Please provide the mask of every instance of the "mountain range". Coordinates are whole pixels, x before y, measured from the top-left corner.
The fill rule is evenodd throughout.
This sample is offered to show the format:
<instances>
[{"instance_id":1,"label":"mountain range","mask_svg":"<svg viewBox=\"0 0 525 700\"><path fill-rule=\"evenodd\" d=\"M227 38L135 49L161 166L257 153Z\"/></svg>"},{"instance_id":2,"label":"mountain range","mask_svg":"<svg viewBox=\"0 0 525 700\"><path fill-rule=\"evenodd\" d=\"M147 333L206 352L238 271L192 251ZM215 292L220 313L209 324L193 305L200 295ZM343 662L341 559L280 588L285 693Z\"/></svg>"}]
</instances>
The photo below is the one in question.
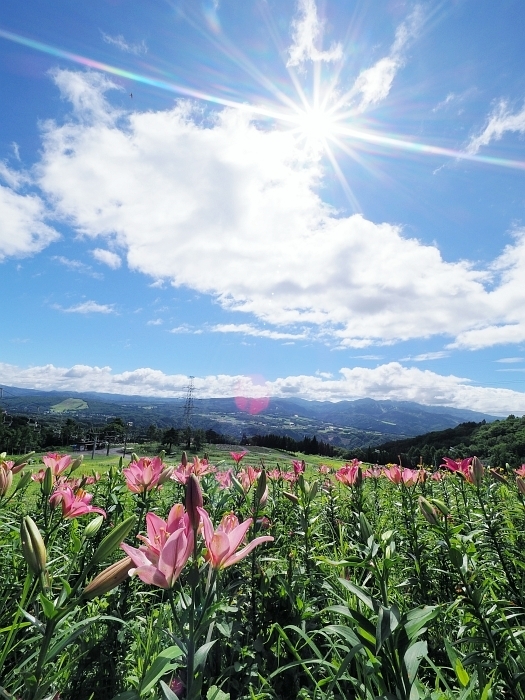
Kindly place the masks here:
<instances>
[{"instance_id":1,"label":"mountain range","mask_svg":"<svg viewBox=\"0 0 525 700\"><path fill-rule=\"evenodd\" d=\"M390 440L397 440L454 427L464 422L492 422L497 417L473 411L442 406L428 406L405 401L362 399L350 401L328 402L273 398L256 414L242 409L244 404L233 398L195 399L191 402L190 423L194 429L211 429L231 437L233 442L237 442L244 436L273 433L301 440L305 435L346 448L375 446ZM162 429L183 426L188 407L182 398L171 399L86 392L42 391L0 385L0 410L9 414L23 414L33 417L39 415L58 421L68 417L98 425L117 417L133 425L133 430L138 434L152 424Z\"/></svg>"}]
</instances>

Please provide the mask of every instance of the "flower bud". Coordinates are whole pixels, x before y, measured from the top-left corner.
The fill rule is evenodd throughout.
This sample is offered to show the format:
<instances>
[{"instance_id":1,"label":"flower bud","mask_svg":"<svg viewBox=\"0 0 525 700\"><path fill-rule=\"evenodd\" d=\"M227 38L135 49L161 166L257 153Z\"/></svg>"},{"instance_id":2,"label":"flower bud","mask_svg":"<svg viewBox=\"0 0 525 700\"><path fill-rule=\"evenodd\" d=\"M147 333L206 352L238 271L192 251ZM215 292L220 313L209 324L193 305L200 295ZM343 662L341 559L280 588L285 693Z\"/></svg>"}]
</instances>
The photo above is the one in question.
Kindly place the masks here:
<instances>
[{"instance_id":1,"label":"flower bud","mask_svg":"<svg viewBox=\"0 0 525 700\"><path fill-rule=\"evenodd\" d=\"M203 496L199 481L195 474L191 474L186 482L185 503L186 510L191 525L194 531L198 528L200 521L200 515L197 508L203 508Z\"/></svg>"},{"instance_id":2,"label":"flower bud","mask_svg":"<svg viewBox=\"0 0 525 700\"><path fill-rule=\"evenodd\" d=\"M188 463L187 453L184 450L182 453L181 461L181 465L184 467L186 467Z\"/></svg>"},{"instance_id":3,"label":"flower bud","mask_svg":"<svg viewBox=\"0 0 525 700\"><path fill-rule=\"evenodd\" d=\"M104 516L98 514L95 518L88 523L84 530L83 536L87 539L95 536L98 532L104 520Z\"/></svg>"},{"instance_id":4,"label":"flower bud","mask_svg":"<svg viewBox=\"0 0 525 700\"><path fill-rule=\"evenodd\" d=\"M31 473L30 471L26 471L21 474L15 488L15 493L25 487L31 479Z\"/></svg>"},{"instance_id":5,"label":"flower bud","mask_svg":"<svg viewBox=\"0 0 525 700\"><path fill-rule=\"evenodd\" d=\"M472 477L473 482L475 486L479 487L482 482L484 474L484 468L480 460L475 456L474 456L471 463Z\"/></svg>"},{"instance_id":6,"label":"flower bud","mask_svg":"<svg viewBox=\"0 0 525 700\"><path fill-rule=\"evenodd\" d=\"M53 483L53 476L52 472L51 467L47 467L45 471L45 475L42 484L42 489L45 496L47 497L51 494Z\"/></svg>"},{"instance_id":7,"label":"flower bud","mask_svg":"<svg viewBox=\"0 0 525 700\"><path fill-rule=\"evenodd\" d=\"M129 572L134 566L130 557L125 557L107 568L95 577L86 587L82 593L82 598L89 600L99 596L103 595L119 585L128 578Z\"/></svg>"},{"instance_id":8,"label":"flower bud","mask_svg":"<svg viewBox=\"0 0 525 700\"><path fill-rule=\"evenodd\" d=\"M165 450L161 450L158 456L162 462L166 454L166 452Z\"/></svg>"},{"instance_id":9,"label":"flower bud","mask_svg":"<svg viewBox=\"0 0 525 700\"><path fill-rule=\"evenodd\" d=\"M12 472L0 466L0 497L4 497L12 484L13 476Z\"/></svg>"},{"instance_id":10,"label":"flower bud","mask_svg":"<svg viewBox=\"0 0 525 700\"><path fill-rule=\"evenodd\" d=\"M46 548L40 532L38 528L30 516L25 516L21 525L20 533L23 555L30 571L37 576L44 572L46 567L47 555Z\"/></svg>"},{"instance_id":11,"label":"flower bud","mask_svg":"<svg viewBox=\"0 0 525 700\"><path fill-rule=\"evenodd\" d=\"M436 508L426 499L422 496L419 496L419 508L421 513L430 525L434 526L439 525L439 520Z\"/></svg>"},{"instance_id":12,"label":"flower bud","mask_svg":"<svg viewBox=\"0 0 525 700\"><path fill-rule=\"evenodd\" d=\"M34 454L35 454L34 450L29 452L15 460L14 465L14 473L17 473L19 467L20 468L21 468L26 465L29 458L30 457Z\"/></svg>"},{"instance_id":13,"label":"flower bud","mask_svg":"<svg viewBox=\"0 0 525 700\"><path fill-rule=\"evenodd\" d=\"M289 492L285 491L283 491L283 495L290 501L295 504L297 504L299 501L298 497L295 495Z\"/></svg>"},{"instance_id":14,"label":"flower bud","mask_svg":"<svg viewBox=\"0 0 525 700\"><path fill-rule=\"evenodd\" d=\"M525 479L522 477L517 477L516 479L516 483L519 493L520 491L521 496L525 497Z\"/></svg>"},{"instance_id":15,"label":"flower bud","mask_svg":"<svg viewBox=\"0 0 525 700\"><path fill-rule=\"evenodd\" d=\"M70 466L70 473L74 472L82 463L84 457L85 456L81 455L72 462Z\"/></svg>"},{"instance_id":16,"label":"flower bud","mask_svg":"<svg viewBox=\"0 0 525 700\"><path fill-rule=\"evenodd\" d=\"M160 475L157 484L161 485L168 481L171 477L174 471L174 466L172 466L164 468Z\"/></svg>"},{"instance_id":17,"label":"flower bud","mask_svg":"<svg viewBox=\"0 0 525 700\"><path fill-rule=\"evenodd\" d=\"M256 507L264 508L266 504L268 496L267 481L267 477L265 469L263 469L258 476L256 493L255 494L255 499Z\"/></svg>"},{"instance_id":18,"label":"flower bud","mask_svg":"<svg viewBox=\"0 0 525 700\"><path fill-rule=\"evenodd\" d=\"M494 478L497 481L506 485L508 485L508 482L506 478L495 469L490 469L490 473Z\"/></svg>"},{"instance_id":19,"label":"flower bud","mask_svg":"<svg viewBox=\"0 0 525 700\"><path fill-rule=\"evenodd\" d=\"M138 462L139 460L139 459L138 455L134 452L132 452L130 456L130 462Z\"/></svg>"},{"instance_id":20,"label":"flower bud","mask_svg":"<svg viewBox=\"0 0 525 700\"><path fill-rule=\"evenodd\" d=\"M103 540L95 552L89 564L89 568L99 563L108 557L126 537L136 523L136 518L133 514L114 528Z\"/></svg>"}]
</instances>

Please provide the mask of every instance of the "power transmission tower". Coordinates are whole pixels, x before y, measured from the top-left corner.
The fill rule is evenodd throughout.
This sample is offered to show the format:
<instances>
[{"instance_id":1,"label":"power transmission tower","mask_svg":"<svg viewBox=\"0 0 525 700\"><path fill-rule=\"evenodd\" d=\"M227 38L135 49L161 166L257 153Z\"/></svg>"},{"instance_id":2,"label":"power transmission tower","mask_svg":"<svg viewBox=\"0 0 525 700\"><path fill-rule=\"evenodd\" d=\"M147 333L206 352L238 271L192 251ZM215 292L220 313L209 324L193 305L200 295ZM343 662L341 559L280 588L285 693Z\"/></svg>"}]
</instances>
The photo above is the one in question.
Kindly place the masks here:
<instances>
[{"instance_id":1,"label":"power transmission tower","mask_svg":"<svg viewBox=\"0 0 525 700\"><path fill-rule=\"evenodd\" d=\"M194 376L190 376L186 392L186 396L184 406L182 424L184 437L186 441L186 448L189 449L191 444L192 424L192 417L194 405L194 400L193 396L194 392Z\"/></svg>"}]
</instances>

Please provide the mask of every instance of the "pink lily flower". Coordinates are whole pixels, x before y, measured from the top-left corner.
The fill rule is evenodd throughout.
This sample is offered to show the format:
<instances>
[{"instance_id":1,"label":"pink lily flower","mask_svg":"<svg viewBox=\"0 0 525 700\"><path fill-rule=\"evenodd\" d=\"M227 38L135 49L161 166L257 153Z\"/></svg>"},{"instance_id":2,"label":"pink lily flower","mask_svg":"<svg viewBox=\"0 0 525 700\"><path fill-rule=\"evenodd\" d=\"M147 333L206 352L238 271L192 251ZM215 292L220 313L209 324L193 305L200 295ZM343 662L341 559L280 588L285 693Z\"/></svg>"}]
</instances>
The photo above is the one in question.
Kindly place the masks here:
<instances>
[{"instance_id":1,"label":"pink lily flower","mask_svg":"<svg viewBox=\"0 0 525 700\"><path fill-rule=\"evenodd\" d=\"M206 557L213 569L220 570L237 563L247 556L255 547L262 543L275 540L272 536L261 536L254 539L240 551L236 551L241 544L252 523L251 517L240 524L233 512L224 515L215 533L211 520L207 512L202 508L198 508L203 524L203 532L207 550Z\"/></svg>"},{"instance_id":2,"label":"pink lily flower","mask_svg":"<svg viewBox=\"0 0 525 700\"><path fill-rule=\"evenodd\" d=\"M359 484L362 478L360 466L353 464L351 466L347 465L341 468L337 471L335 475L336 479L345 485L351 487Z\"/></svg>"},{"instance_id":3,"label":"pink lily flower","mask_svg":"<svg viewBox=\"0 0 525 700\"><path fill-rule=\"evenodd\" d=\"M517 475L523 477L525 477L525 464L522 464L520 468L515 470L514 470Z\"/></svg>"},{"instance_id":4,"label":"pink lily flower","mask_svg":"<svg viewBox=\"0 0 525 700\"><path fill-rule=\"evenodd\" d=\"M413 486L419 482L421 478L420 471L407 468L403 468L401 475L402 481L404 485L408 487Z\"/></svg>"},{"instance_id":5,"label":"pink lily flower","mask_svg":"<svg viewBox=\"0 0 525 700\"><path fill-rule=\"evenodd\" d=\"M330 467L327 465L322 464L322 465L319 466L319 472L324 475L325 475L330 473Z\"/></svg>"},{"instance_id":6,"label":"pink lily flower","mask_svg":"<svg viewBox=\"0 0 525 700\"><path fill-rule=\"evenodd\" d=\"M306 466L305 462L303 459L302 461L296 460L292 460L292 461L294 472L297 476L305 472Z\"/></svg>"},{"instance_id":7,"label":"pink lily flower","mask_svg":"<svg viewBox=\"0 0 525 700\"><path fill-rule=\"evenodd\" d=\"M278 481L283 478L283 476L281 472L277 469L275 469L267 471L267 478L273 481Z\"/></svg>"},{"instance_id":8,"label":"pink lily flower","mask_svg":"<svg viewBox=\"0 0 525 700\"><path fill-rule=\"evenodd\" d=\"M184 511L182 504L177 504L171 509L166 522L152 512L146 515L147 536L138 536L144 543L138 549L124 543L120 545L123 550L132 560L136 568L130 569L129 576L137 575L143 582L167 589L173 587L194 549L194 542L193 533L188 515Z\"/></svg>"},{"instance_id":9,"label":"pink lily flower","mask_svg":"<svg viewBox=\"0 0 525 700\"><path fill-rule=\"evenodd\" d=\"M294 472L286 472L281 474L282 479L289 482L290 483L294 483L296 482L298 477L296 473Z\"/></svg>"},{"instance_id":10,"label":"pink lily flower","mask_svg":"<svg viewBox=\"0 0 525 700\"><path fill-rule=\"evenodd\" d=\"M63 455L56 453L49 453L43 456L42 460L46 467L51 468L52 474L56 477L63 473L71 464L73 460L70 455Z\"/></svg>"},{"instance_id":11,"label":"pink lily flower","mask_svg":"<svg viewBox=\"0 0 525 700\"><path fill-rule=\"evenodd\" d=\"M15 462L11 460L0 460L0 467L9 472L15 474L21 471L23 467L27 465L26 461L15 466Z\"/></svg>"},{"instance_id":12,"label":"pink lily flower","mask_svg":"<svg viewBox=\"0 0 525 700\"><path fill-rule=\"evenodd\" d=\"M238 464L240 463L240 462L248 452L249 451L243 451L239 453L235 452L230 452L230 454L233 460Z\"/></svg>"},{"instance_id":13,"label":"pink lily flower","mask_svg":"<svg viewBox=\"0 0 525 700\"><path fill-rule=\"evenodd\" d=\"M54 508L61 504L63 517L67 519L72 519L93 512L99 513L106 518L106 513L103 509L90 505L92 495L79 488L75 493L69 486L62 486L56 489L49 499L50 505Z\"/></svg>"},{"instance_id":14,"label":"pink lily flower","mask_svg":"<svg viewBox=\"0 0 525 700\"><path fill-rule=\"evenodd\" d=\"M258 478L261 471L260 469L257 469L251 466L247 466L247 468L240 471L237 477L245 493L247 493Z\"/></svg>"},{"instance_id":15,"label":"pink lily flower","mask_svg":"<svg viewBox=\"0 0 525 700\"><path fill-rule=\"evenodd\" d=\"M232 469L228 469L227 471L223 472L218 472L214 475L219 484L221 489L225 489L230 487L232 482Z\"/></svg>"},{"instance_id":16,"label":"pink lily flower","mask_svg":"<svg viewBox=\"0 0 525 700\"><path fill-rule=\"evenodd\" d=\"M159 485L159 480L165 468L165 466L159 457L155 457L151 459L145 457L133 462L128 467L122 470L129 490L134 493L144 493L153 489Z\"/></svg>"},{"instance_id":17,"label":"pink lily flower","mask_svg":"<svg viewBox=\"0 0 525 700\"><path fill-rule=\"evenodd\" d=\"M402 473L400 467L396 465L390 465L389 468L385 468L383 471L384 476L385 476L393 483L397 485L401 484L402 478Z\"/></svg>"},{"instance_id":18,"label":"pink lily flower","mask_svg":"<svg viewBox=\"0 0 525 700\"><path fill-rule=\"evenodd\" d=\"M379 466L375 465L374 467L370 467L370 468L364 471L363 476L366 478L372 478L376 479L380 477L382 474L382 470Z\"/></svg>"},{"instance_id":19,"label":"pink lily flower","mask_svg":"<svg viewBox=\"0 0 525 700\"><path fill-rule=\"evenodd\" d=\"M200 477L214 472L216 468L205 459L201 460L195 456L192 463L185 461L181 462L178 468L171 474L171 479L185 486L187 479L193 474L198 477Z\"/></svg>"}]
</instances>

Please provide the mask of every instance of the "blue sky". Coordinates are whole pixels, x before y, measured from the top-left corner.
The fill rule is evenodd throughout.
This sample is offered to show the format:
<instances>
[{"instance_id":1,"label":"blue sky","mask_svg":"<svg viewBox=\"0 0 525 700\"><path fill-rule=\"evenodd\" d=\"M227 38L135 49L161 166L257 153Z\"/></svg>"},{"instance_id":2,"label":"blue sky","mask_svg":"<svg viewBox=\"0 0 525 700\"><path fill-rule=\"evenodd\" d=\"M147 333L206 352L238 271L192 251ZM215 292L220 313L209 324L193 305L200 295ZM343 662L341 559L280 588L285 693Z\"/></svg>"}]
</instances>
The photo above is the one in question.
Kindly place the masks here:
<instances>
[{"instance_id":1,"label":"blue sky","mask_svg":"<svg viewBox=\"0 0 525 700\"><path fill-rule=\"evenodd\" d=\"M193 375L197 396L270 395L332 400L367 397L449 405L497 414L525 413L525 191L525 73L523 69L525 6L520 0L481 3L471 0L434 2L311 0L151 0L95 0L85 3L3 0L0 9L0 276L2 303L0 383L33 388L180 396Z\"/></svg>"}]
</instances>

